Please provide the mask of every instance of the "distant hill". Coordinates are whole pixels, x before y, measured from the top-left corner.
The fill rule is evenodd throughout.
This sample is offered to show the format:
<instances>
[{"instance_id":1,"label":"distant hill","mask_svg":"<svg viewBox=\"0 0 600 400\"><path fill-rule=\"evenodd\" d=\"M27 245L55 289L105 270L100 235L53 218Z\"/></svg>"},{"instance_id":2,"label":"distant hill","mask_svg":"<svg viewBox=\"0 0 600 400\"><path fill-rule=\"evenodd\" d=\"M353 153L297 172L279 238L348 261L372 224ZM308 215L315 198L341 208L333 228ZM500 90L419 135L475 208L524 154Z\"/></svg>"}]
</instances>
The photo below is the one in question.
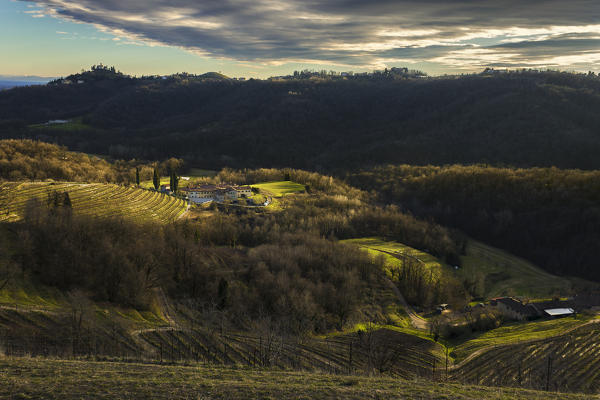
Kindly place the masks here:
<instances>
[{"instance_id":1,"label":"distant hill","mask_svg":"<svg viewBox=\"0 0 600 400\"><path fill-rule=\"evenodd\" d=\"M301 79L274 81L236 81L215 73L200 75L180 74L167 77L129 77L107 68L102 67L39 87L19 88L0 93L0 131L3 137L32 137L64 144L75 150L124 158L164 159L169 156L184 157L186 161L215 169L222 167L286 166L330 170L345 170L387 163L434 164L462 163L595 169L600 167L600 82L596 75L528 71L433 78L421 77L389 78L372 75L351 79ZM80 118L92 131L30 130L28 126L52 119Z\"/></svg>"},{"instance_id":2,"label":"distant hill","mask_svg":"<svg viewBox=\"0 0 600 400\"><path fill-rule=\"evenodd\" d=\"M200 75L200 78L206 79L225 80L229 80L230 78L223 74L216 72L210 72Z\"/></svg>"}]
</instances>

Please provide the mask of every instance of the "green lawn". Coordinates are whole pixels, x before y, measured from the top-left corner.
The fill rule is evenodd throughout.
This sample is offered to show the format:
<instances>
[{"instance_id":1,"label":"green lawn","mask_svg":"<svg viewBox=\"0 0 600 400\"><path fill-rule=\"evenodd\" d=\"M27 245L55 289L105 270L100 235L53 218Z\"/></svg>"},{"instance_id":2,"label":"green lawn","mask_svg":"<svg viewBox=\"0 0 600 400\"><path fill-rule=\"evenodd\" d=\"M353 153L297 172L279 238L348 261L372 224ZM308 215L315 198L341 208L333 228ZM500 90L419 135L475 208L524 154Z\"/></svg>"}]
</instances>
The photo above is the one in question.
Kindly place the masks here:
<instances>
[{"instance_id":1,"label":"green lawn","mask_svg":"<svg viewBox=\"0 0 600 400\"><path fill-rule=\"evenodd\" d=\"M485 281L485 297L490 298L510 295L531 298L547 298L556 295L567 295L571 293L572 287L570 280L552 275L544 271L540 268L525 260L501 250L470 239L467 246L466 256L461 256L462 268L456 272L464 278L478 276Z\"/></svg>"},{"instance_id":2,"label":"green lawn","mask_svg":"<svg viewBox=\"0 0 600 400\"><path fill-rule=\"evenodd\" d=\"M288 181L282 181L278 182L272 182L260 183L251 185L251 186L259 189L267 194L277 197L280 197L286 195L305 191L305 186L294 182Z\"/></svg>"},{"instance_id":3,"label":"green lawn","mask_svg":"<svg viewBox=\"0 0 600 400\"><path fill-rule=\"evenodd\" d=\"M237 367L153 365L147 364L49 360L26 358L0 359L0 398L21 399L41 398L70 400L77 399L263 399L409 399L429 400L438 399L479 400L489 399L500 400L533 399L537 400L572 399L584 399L590 396L536 391L522 389L475 386L456 383L433 382L429 379L409 380L400 378L333 375L322 373L256 369Z\"/></svg>"},{"instance_id":4,"label":"green lawn","mask_svg":"<svg viewBox=\"0 0 600 400\"><path fill-rule=\"evenodd\" d=\"M154 187L153 180L145 180L147 181L142 181L140 182L140 186L141 188L150 189L154 189ZM166 185L170 185L170 177L168 176L162 176L160 179L160 185ZM180 180L180 186L187 183L186 181Z\"/></svg>"}]
</instances>

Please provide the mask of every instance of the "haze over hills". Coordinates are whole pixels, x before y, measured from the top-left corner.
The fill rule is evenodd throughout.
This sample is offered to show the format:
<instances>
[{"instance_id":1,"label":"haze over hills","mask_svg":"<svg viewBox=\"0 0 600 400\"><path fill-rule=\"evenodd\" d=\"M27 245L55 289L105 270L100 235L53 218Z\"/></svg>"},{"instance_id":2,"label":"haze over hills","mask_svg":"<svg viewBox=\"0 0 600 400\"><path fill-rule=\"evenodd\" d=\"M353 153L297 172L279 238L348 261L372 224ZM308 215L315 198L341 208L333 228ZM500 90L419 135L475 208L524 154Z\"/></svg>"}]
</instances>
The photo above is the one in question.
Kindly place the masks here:
<instances>
[{"instance_id":1,"label":"haze over hills","mask_svg":"<svg viewBox=\"0 0 600 400\"><path fill-rule=\"evenodd\" d=\"M39 85L43 85L55 78L48 78L36 76L12 76L0 75L0 90L5 89L9 89L15 87L24 86Z\"/></svg>"},{"instance_id":2,"label":"haze over hills","mask_svg":"<svg viewBox=\"0 0 600 400\"><path fill-rule=\"evenodd\" d=\"M287 79L271 81L236 81L214 73L198 76L183 74L166 77L131 78L106 68L75 75L42 87L19 88L0 94L0 131L3 138L26 137L59 142L74 150L125 158L161 159L167 156L178 156L191 163L213 168L223 167L284 166L330 170L354 168L393 163L430 164L466 163L594 169L600 167L600 113L600 79L592 74L526 71L503 73L492 71L472 75L431 78L384 73L361 76L291 76ZM45 127L37 125L54 119L72 119L75 125Z\"/></svg>"}]
</instances>

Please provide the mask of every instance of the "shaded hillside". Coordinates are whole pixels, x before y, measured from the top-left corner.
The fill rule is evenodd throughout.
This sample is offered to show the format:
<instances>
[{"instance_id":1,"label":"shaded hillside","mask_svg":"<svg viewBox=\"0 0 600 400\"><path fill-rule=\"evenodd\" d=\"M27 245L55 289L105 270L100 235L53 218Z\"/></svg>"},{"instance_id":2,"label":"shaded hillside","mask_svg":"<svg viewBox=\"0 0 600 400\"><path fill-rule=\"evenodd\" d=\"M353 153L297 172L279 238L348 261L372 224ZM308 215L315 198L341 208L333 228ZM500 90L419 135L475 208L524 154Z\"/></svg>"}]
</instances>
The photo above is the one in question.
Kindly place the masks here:
<instances>
[{"instance_id":1,"label":"shaded hillside","mask_svg":"<svg viewBox=\"0 0 600 400\"><path fill-rule=\"evenodd\" d=\"M477 238L495 245L532 261L541 267L555 274L577 276L600 280L600 270L597 254L600 243L600 173L596 171L564 170L553 168L514 169L474 166L420 167L401 165L376 168L351 175L349 179L350 183L359 188L378 191L382 200L396 203L418 215L432 217L442 224L457 227Z\"/></svg>"},{"instance_id":2,"label":"shaded hillside","mask_svg":"<svg viewBox=\"0 0 600 400\"><path fill-rule=\"evenodd\" d=\"M78 150L127 158L163 159L169 156L180 156L189 161L209 167L234 166L285 166L336 169L345 169L384 163L469 163L480 162L526 166L557 166L589 169L599 168L600 128L600 80L595 76L553 72L518 72L506 74L439 78L328 80L247 81L242 82L209 76L176 75L165 79L157 77L132 78L116 75L111 79L85 80L80 84L55 84L44 87L20 88L0 93L0 132L5 137L25 136L57 141ZM57 127L32 130L28 125L53 119L83 117L85 135L76 130L65 131Z\"/></svg>"}]
</instances>

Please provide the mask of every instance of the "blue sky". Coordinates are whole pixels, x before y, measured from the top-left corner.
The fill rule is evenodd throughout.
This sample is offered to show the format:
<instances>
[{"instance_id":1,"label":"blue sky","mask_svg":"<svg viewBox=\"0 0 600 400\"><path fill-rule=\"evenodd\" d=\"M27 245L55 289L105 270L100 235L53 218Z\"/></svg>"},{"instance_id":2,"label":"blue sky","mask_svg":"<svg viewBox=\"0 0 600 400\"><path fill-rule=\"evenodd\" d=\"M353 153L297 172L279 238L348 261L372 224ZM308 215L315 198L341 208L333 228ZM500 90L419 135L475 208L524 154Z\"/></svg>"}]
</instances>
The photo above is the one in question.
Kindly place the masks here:
<instances>
[{"instance_id":1,"label":"blue sky","mask_svg":"<svg viewBox=\"0 0 600 400\"><path fill-rule=\"evenodd\" d=\"M44 0L38 1L0 0L0 55L0 75L64 76L99 63L116 66L119 70L133 75L220 71L229 76L264 77L289 73L297 69L322 69L342 71L366 71L388 67L405 66L436 74L478 71L488 66L499 68L546 68L583 71L600 71L600 3L596 0L452 0L372 0L368 2L356 0Z\"/></svg>"}]
</instances>

